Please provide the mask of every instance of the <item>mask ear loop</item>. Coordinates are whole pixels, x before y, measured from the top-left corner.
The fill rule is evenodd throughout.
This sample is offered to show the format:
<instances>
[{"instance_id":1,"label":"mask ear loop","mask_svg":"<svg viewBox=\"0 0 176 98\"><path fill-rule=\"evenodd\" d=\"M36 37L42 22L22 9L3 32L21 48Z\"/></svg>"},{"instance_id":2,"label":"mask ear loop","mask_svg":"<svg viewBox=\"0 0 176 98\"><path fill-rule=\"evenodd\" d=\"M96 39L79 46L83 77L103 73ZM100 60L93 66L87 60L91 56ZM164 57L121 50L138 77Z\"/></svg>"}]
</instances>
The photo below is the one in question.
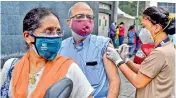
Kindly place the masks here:
<instances>
[{"instance_id":1,"label":"mask ear loop","mask_svg":"<svg viewBox=\"0 0 176 98\"><path fill-rule=\"evenodd\" d=\"M34 38L34 42L30 42L35 45L36 40L36 36L32 33L28 33Z\"/></svg>"},{"instance_id":2,"label":"mask ear loop","mask_svg":"<svg viewBox=\"0 0 176 98\"><path fill-rule=\"evenodd\" d=\"M33 31L29 31L29 34L34 38L34 42L31 42L34 47L34 50L37 54L38 56L39 54L36 44L36 36L31 32Z\"/></svg>"},{"instance_id":3,"label":"mask ear loop","mask_svg":"<svg viewBox=\"0 0 176 98\"><path fill-rule=\"evenodd\" d=\"M160 34L159 32L156 34L152 34L152 37L153 39ZM148 29L151 29L152 25L151 27Z\"/></svg>"},{"instance_id":4,"label":"mask ear loop","mask_svg":"<svg viewBox=\"0 0 176 98\"><path fill-rule=\"evenodd\" d=\"M163 30L164 31L169 25L174 18L173 16L169 15L168 19L169 19L168 23ZM157 34L153 36L153 39L161 33L158 32Z\"/></svg>"},{"instance_id":5,"label":"mask ear loop","mask_svg":"<svg viewBox=\"0 0 176 98\"><path fill-rule=\"evenodd\" d=\"M160 34L160 32L159 32L156 34L152 35L153 39L156 39L154 38Z\"/></svg>"}]
</instances>

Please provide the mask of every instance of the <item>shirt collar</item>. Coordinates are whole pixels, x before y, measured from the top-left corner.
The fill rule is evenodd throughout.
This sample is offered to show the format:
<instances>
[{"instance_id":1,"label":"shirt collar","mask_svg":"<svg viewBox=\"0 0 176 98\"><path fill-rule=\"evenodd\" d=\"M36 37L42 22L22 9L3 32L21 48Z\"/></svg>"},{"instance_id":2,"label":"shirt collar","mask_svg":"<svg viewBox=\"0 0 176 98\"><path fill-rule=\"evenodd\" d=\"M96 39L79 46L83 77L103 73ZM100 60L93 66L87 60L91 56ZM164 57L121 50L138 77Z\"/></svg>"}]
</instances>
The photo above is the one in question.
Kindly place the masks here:
<instances>
[{"instance_id":1,"label":"shirt collar","mask_svg":"<svg viewBox=\"0 0 176 98\"><path fill-rule=\"evenodd\" d=\"M86 39L83 40L83 42L79 43L79 46L85 47L87 43L88 45L90 41L91 34L87 36ZM75 41L73 37L72 36L72 40L73 46L75 43Z\"/></svg>"}]
</instances>

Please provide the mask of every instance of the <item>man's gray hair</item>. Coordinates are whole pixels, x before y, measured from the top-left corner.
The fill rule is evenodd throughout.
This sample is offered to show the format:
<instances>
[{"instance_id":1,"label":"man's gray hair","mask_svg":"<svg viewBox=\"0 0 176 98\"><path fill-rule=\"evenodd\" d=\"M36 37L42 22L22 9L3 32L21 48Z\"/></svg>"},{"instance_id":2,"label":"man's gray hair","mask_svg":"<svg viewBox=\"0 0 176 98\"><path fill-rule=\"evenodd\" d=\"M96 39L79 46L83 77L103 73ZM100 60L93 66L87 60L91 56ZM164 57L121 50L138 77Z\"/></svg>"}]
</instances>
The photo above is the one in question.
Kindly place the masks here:
<instances>
[{"instance_id":1,"label":"man's gray hair","mask_svg":"<svg viewBox=\"0 0 176 98\"><path fill-rule=\"evenodd\" d=\"M69 19L72 15L72 10L73 6L69 9L68 13L68 17Z\"/></svg>"}]
</instances>

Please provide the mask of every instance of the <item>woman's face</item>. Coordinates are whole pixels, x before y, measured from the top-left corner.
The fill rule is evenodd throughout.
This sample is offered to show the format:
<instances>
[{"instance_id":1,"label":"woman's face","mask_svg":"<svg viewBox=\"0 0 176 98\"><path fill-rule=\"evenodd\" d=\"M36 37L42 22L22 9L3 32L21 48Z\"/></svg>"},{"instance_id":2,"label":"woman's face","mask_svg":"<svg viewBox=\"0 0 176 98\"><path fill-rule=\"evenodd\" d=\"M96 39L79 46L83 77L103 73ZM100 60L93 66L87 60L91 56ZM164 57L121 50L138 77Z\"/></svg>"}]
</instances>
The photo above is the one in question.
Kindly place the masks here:
<instances>
[{"instance_id":1,"label":"woman's face","mask_svg":"<svg viewBox=\"0 0 176 98\"><path fill-rule=\"evenodd\" d=\"M143 16L142 18L142 22L141 20L143 26L151 32L153 32L152 27L154 26L150 20L150 17L146 16Z\"/></svg>"},{"instance_id":2,"label":"woman's face","mask_svg":"<svg viewBox=\"0 0 176 98\"><path fill-rule=\"evenodd\" d=\"M58 36L60 32L61 28L60 27L59 21L56 16L52 15L48 15L50 16L45 16L44 18L40 20L40 24L38 28L34 30L36 31L32 32L35 36L44 37L51 37ZM30 47L31 45L31 43L34 42L34 37L31 36L28 32L24 32L24 37L26 41L29 45Z\"/></svg>"},{"instance_id":3,"label":"woman's face","mask_svg":"<svg viewBox=\"0 0 176 98\"><path fill-rule=\"evenodd\" d=\"M148 16L143 16L142 18L142 22L141 20L143 26L150 31L150 32L153 36L157 34L158 32L162 31L162 27L158 24L155 24L155 25L151 22L151 18Z\"/></svg>"}]
</instances>

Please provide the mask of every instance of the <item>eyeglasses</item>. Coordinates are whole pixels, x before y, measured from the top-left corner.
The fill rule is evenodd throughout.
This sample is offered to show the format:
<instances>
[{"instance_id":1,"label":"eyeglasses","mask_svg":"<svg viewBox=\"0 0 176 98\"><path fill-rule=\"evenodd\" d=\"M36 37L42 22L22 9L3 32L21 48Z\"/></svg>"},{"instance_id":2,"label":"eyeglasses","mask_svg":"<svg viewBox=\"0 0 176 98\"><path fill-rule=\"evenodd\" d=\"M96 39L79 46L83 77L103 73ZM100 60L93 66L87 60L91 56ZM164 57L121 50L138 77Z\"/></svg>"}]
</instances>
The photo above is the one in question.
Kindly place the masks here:
<instances>
[{"instance_id":1,"label":"eyeglasses","mask_svg":"<svg viewBox=\"0 0 176 98\"><path fill-rule=\"evenodd\" d=\"M58 31L54 32L46 31L42 33L45 35L43 36L52 36L63 37L64 35L64 31Z\"/></svg>"},{"instance_id":2,"label":"eyeglasses","mask_svg":"<svg viewBox=\"0 0 176 98\"><path fill-rule=\"evenodd\" d=\"M42 32L39 34L38 35L38 36L45 37L63 37L64 35L64 31L59 31L61 30L54 32L46 31ZM33 34L32 30L30 33L29 31L29 34Z\"/></svg>"},{"instance_id":3,"label":"eyeglasses","mask_svg":"<svg viewBox=\"0 0 176 98\"><path fill-rule=\"evenodd\" d=\"M94 18L94 16L92 15L79 14L76 15L69 18L71 19L74 18L80 20L86 19L85 18L85 17L89 20L93 20Z\"/></svg>"}]
</instances>

